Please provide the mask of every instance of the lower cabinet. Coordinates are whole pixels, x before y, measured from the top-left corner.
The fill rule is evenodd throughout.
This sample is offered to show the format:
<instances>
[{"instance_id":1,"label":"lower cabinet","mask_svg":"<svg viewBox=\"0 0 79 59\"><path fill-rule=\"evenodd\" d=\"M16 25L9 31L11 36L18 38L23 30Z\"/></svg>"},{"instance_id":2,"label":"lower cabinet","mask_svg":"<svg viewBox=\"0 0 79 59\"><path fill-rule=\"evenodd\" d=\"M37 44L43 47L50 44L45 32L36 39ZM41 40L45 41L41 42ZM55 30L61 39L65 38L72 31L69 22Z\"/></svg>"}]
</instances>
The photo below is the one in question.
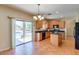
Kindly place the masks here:
<instances>
[{"instance_id":1,"label":"lower cabinet","mask_svg":"<svg viewBox=\"0 0 79 59\"><path fill-rule=\"evenodd\" d=\"M64 40L65 40L65 32L61 32L60 35L61 35L61 39Z\"/></svg>"},{"instance_id":2,"label":"lower cabinet","mask_svg":"<svg viewBox=\"0 0 79 59\"><path fill-rule=\"evenodd\" d=\"M50 38L50 32L46 32L45 35L46 40L48 38Z\"/></svg>"},{"instance_id":3,"label":"lower cabinet","mask_svg":"<svg viewBox=\"0 0 79 59\"><path fill-rule=\"evenodd\" d=\"M35 41L41 41L42 39L42 33L35 33Z\"/></svg>"},{"instance_id":4,"label":"lower cabinet","mask_svg":"<svg viewBox=\"0 0 79 59\"><path fill-rule=\"evenodd\" d=\"M51 33L50 36L50 42L52 45L53 46L58 46L58 35L54 34Z\"/></svg>"},{"instance_id":5,"label":"lower cabinet","mask_svg":"<svg viewBox=\"0 0 79 59\"><path fill-rule=\"evenodd\" d=\"M62 43L62 35L61 34L57 34L51 33L50 36L50 42L53 46L57 47L55 46L60 46Z\"/></svg>"},{"instance_id":6,"label":"lower cabinet","mask_svg":"<svg viewBox=\"0 0 79 59\"><path fill-rule=\"evenodd\" d=\"M59 47L62 43L63 37L61 36L64 36L60 33L59 32L58 39L58 45Z\"/></svg>"},{"instance_id":7,"label":"lower cabinet","mask_svg":"<svg viewBox=\"0 0 79 59\"><path fill-rule=\"evenodd\" d=\"M35 33L35 41L40 41L45 39L50 38L50 32L37 32L39 33Z\"/></svg>"}]
</instances>

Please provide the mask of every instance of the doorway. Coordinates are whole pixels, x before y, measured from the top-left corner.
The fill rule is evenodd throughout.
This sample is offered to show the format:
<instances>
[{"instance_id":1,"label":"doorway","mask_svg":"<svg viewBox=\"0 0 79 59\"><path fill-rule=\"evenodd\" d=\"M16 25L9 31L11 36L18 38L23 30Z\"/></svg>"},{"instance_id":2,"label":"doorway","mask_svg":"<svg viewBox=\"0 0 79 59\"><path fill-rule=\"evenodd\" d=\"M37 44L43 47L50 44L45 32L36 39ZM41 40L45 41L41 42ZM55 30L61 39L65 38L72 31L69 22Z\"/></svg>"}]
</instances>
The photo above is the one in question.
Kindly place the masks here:
<instances>
[{"instance_id":1,"label":"doorway","mask_svg":"<svg viewBox=\"0 0 79 59\"><path fill-rule=\"evenodd\" d=\"M14 31L15 35L14 33L15 37L14 35L15 39L14 42L15 40L15 47L26 43L32 41L32 22L28 21L17 20L16 19L15 24L14 28L15 26Z\"/></svg>"}]
</instances>

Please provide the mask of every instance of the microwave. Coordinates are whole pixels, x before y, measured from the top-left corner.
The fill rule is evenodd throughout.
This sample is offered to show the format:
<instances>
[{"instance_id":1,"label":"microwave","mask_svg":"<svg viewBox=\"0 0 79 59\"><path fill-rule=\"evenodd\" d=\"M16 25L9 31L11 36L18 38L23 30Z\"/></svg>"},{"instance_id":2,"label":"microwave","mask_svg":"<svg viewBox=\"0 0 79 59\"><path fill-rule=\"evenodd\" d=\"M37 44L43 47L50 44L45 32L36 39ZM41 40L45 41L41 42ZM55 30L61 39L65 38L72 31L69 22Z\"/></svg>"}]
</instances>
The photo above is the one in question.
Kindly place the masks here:
<instances>
[{"instance_id":1,"label":"microwave","mask_svg":"<svg viewBox=\"0 0 79 59\"><path fill-rule=\"evenodd\" d=\"M53 28L59 28L59 25L53 25Z\"/></svg>"}]
</instances>

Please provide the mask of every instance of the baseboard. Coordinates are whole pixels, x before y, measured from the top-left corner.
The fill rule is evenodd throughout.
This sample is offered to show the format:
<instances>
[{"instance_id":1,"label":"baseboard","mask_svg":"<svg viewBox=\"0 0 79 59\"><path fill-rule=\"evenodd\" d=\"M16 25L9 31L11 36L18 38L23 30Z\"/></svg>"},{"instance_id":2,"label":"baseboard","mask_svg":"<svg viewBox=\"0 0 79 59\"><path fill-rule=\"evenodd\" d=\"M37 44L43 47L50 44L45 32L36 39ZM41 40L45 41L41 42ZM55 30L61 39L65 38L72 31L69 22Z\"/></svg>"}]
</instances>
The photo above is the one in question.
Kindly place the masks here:
<instances>
[{"instance_id":1,"label":"baseboard","mask_svg":"<svg viewBox=\"0 0 79 59\"><path fill-rule=\"evenodd\" d=\"M73 37L75 36L69 35L66 36L69 37Z\"/></svg>"},{"instance_id":2,"label":"baseboard","mask_svg":"<svg viewBox=\"0 0 79 59\"><path fill-rule=\"evenodd\" d=\"M6 51L12 49L10 48L4 48L6 49L1 49L0 52Z\"/></svg>"}]
</instances>

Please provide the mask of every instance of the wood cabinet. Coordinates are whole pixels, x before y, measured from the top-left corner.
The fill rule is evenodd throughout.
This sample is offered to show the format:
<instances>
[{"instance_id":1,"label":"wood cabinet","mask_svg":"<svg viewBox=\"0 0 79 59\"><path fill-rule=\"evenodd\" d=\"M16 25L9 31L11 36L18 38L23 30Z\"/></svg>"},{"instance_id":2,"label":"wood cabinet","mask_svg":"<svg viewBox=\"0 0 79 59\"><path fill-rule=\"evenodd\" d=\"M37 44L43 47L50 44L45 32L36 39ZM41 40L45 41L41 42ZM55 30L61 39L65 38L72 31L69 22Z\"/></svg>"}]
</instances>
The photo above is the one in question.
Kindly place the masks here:
<instances>
[{"instance_id":1,"label":"wood cabinet","mask_svg":"<svg viewBox=\"0 0 79 59\"><path fill-rule=\"evenodd\" d=\"M65 22L64 21L60 21L59 24L59 28L63 29L64 27L65 29Z\"/></svg>"},{"instance_id":2,"label":"wood cabinet","mask_svg":"<svg viewBox=\"0 0 79 59\"><path fill-rule=\"evenodd\" d=\"M62 43L63 37L62 39L62 34L60 32L58 35L58 45L59 47Z\"/></svg>"},{"instance_id":3,"label":"wood cabinet","mask_svg":"<svg viewBox=\"0 0 79 59\"><path fill-rule=\"evenodd\" d=\"M41 41L42 39L42 33L35 33L35 41Z\"/></svg>"},{"instance_id":4,"label":"wood cabinet","mask_svg":"<svg viewBox=\"0 0 79 59\"><path fill-rule=\"evenodd\" d=\"M41 20L37 20L36 23L36 29L38 29L42 28L42 21Z\"/></svg>"},{"instance_id":5,"label":"wood cabinet","mask_svg":"<svg viewBox=\"0 0 79 59\"><path fill-rule=\"evenodd\" d=\"M54 47L59 46L58 43L58 35L54 34L51 33L50 36L50 44L51 42L52 46L56 46Z\"/></svg>"},{"instance_id":6,"label":"wood cabinet","mask_svg":"<svg viewBox=\"0 0 79 59\"><path fill-rule=\"evenodd\" d=\"M46 32L45 35L46 40L48 38L50 38L50 32Z\"/></svg>"},{"instance_id":7,"label":"wood cabinet","mask_svg":"<svg viewBox=\"0 0 79 59\"><path fill-rule=\"evenodd\" d=\"M64 27L65 29L65 22L60 20L53 20L49 21L43 20L37 20L36 23L36 29L45 28L49 28L49 29L53 28L53 25L59 25L59 28L63 29Z\"/></svg>"},{"instance_id":8,"label":"wood cabinet","mask_svg":"<svg viewBox=\"0 0 79 59\"><path fill-rule=\"evenodd\" d=\"M59 32L59 34L55 34L51 33L50 36L50 42L53 46L57 47L61 45L62 43L62 36Z\"/></svg>"},{"instance_id":9,"label":"wood cabinet","mask_svg":"<svg viewBox=\"0 0 79 59\"><path fill-rule=\"evenodd\" d=\"M37 32L39 33L35 33L35 41L40 41L45 39L50 38L50 32ZM45 35L45 36L44 37L44 35Z\"/></svg>"},{"instance_id":10,"label":"wood cabinet","mask_svg":"<svg viewBox=\"0 0 79 59\"><path fill-rule=\"evenodd\" d=\"M47 29L48 27L48 23L45 19L44 21L43 19L42 24L43 25L42 28Z\"/></svg>"},{"instance_id":11,"label":"wood cabinet","mask_svg":"<svg viewBox=\"0 0 79 59\"><path fill-rule=\"evenodd\" d=\"M60 33L61 35L62 40L65 40L65 32Z\"/></svg>"},{"instance_id":12,"label":"wood cabinet","mask_svg":"<svg viewBox=\"0 0 79 59\"><path fill-rule=\"evenodd\" d=\"M36 29L45 28L43 29L48 28L48 22L45 20L37 20L35 26L36 24Z\"/></svg>"},{"instance_id":13,"label":"wood cabinet","mask_svg":"<svg viewBox=\"0 0 79 59\"><path fill-rule=\"evenodd\" d=\"M53 25L59 25L59 20L53 20L49 21L49 27L48 25L49 29L53 28Z\"/></svg>"}]
</instances>

